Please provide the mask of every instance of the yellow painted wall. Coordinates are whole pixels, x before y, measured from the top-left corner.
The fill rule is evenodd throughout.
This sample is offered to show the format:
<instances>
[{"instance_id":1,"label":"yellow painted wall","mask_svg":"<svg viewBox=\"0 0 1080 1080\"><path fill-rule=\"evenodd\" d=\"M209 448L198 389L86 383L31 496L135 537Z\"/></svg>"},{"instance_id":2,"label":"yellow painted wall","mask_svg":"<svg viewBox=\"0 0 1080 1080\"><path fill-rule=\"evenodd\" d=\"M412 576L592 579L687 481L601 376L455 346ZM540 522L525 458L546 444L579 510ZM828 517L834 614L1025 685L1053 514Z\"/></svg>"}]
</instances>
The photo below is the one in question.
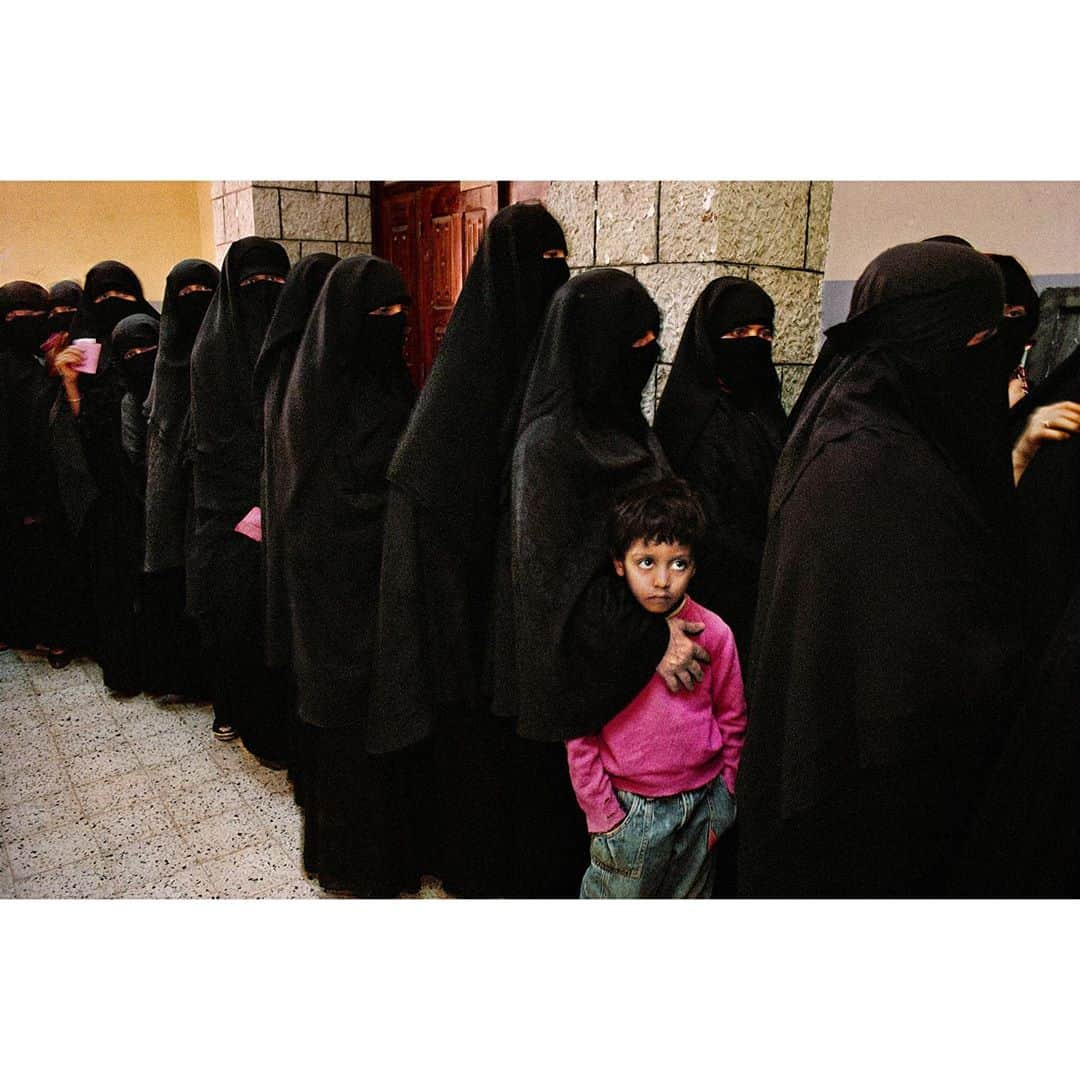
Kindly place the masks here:
<instances>
[{"instance_id":1,"label":"yellow painted wall","mask_svg":"<svg viewBox=\"0 0 1080 1080\"><path fill-rule=\"evenodd\" d=\"M0 181L0 283L22 278L47 286L65 277L82 282L88 269L99 260L116 259L130 266L140 278L147 299L160 304L168 270L182 258L201 257L215 262L215 253L209 182L191 181L134 182Z\"/></svg>"}]
</instances>

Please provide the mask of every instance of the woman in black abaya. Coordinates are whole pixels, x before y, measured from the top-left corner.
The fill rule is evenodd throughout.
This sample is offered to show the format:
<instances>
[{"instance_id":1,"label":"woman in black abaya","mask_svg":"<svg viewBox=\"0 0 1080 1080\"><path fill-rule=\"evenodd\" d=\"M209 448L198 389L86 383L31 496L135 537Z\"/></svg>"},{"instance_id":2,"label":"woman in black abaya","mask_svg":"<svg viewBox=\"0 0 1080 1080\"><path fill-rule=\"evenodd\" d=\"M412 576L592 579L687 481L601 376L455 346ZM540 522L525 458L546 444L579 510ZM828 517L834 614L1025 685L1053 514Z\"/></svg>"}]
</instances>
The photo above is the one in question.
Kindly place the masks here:
<instances>
[{"instance_id":1,"label":"woman in black abaya","mask_svg":"<svg viewBox=\"0 0 1080 1080\"><path fill-rule=\"evenodd\" d=\"M491 716L483 683L498 525L532 341L552 292L568 278L564 235L556 220L538 203L507 206L489 223L454 309L432 371L389 468L386 538L395 558L384 561L381 574L376 693L368 733L369 748L377 752L417 747L416 762L429 752L433 775L422 786L430 791L434 806L424 817L438 834L427 838L429 866L453 893L476 896L504 895L515 890L510 874L511 812L503 785L508 724Z\"/></svg>"},{"instance_id":2,"label":"woman in black abaya","mask_svg":"<svg viewBox=\"0 0 1080 1080\"><path fill-rule=\"evenodd\" d=\"M6 605L6 622L0 629L0 638L10 645L30 649L45 642L50 630L47 613L48 551L45 492L48 458L44 451L51 386L41 359L41 347L47 335L48 294L40 285L16 280L0 287L0 470L4 481L0 485L0 553L6 578L1 601Z\"/></svg>"},{"instance_id":3,"label":"woman in black abaya","mask_svg":"<svg viewBox=\"0 0 1080 1080\"><path fill-rule=\"evenodd\" d=\"M827 332L836 355L830 372L806 404L780 458L772 492L749 683L749 726L740 771L740 892L752 896L939 896L961 889L956 865L1017 702L1018 623L999 514L1010 489L1007 442L1000 442L1009 362L991 336L1000 321L1004 296L1001 275L990 260L969 248L935 241L893 247L874 260L856 283L849 319Z\"/></svg>"},{"instance_id":4,"label":"woman in black abaya","mask_svg":"<svg viewBox=\"0 0 1080 1080\"><path fill-rule=\"evenodd\" d=\"M140 281L131 269L116 261L103 261L88 271L81 301L70 330L71 339L93 339L101 345L96 374L74 372L69 362L61 364L65 393L58 394L52 415L52 443L60 481L60 492L78 547L90 557L96 625L96 654L106 686L123 697L138 693L142 687L140 651L136 626L136 567L141 565L142 531L136 504L130 498L131 467L122 443L121 402L125 392L112 343L113 328L128 315L141 314L156 318L157 312L145 301Z\"/></svg>"},{"instance_id":5,"label":"woman in black abaya","mask_svg":"<svg viewBox=\"0 0 1080 1080\"><path fill-rule=\"evenodd\" d=\"M627 273L607 269L587 271L559 289L548 309L523 407L512 472L512 569L517 665L518 733L526 739L554 743L551 754L562 756L562 779L567 797L558 819L539 823L562 843L557 878L565 890L575 871L579 879L588 861L585 823L573 800L562 741L598 731L639 692L659 666L674 689L676 668L697 667L707 656L682 633L687 624L646 613L611 569L606 532L611 501L622 492L670 473L663 454L641 411L641 394L658 357L659 312L644 288Z\"/></svg>"},{"instance_id":6,"label":"woman in black abaya","mask_svg":"<svg viewBox=\"0 0 1080 1080\"><path fill-rule=\"evenodd\" d=\"M200 620L205 645L212 656L216 736L228 739L239 733L249 751L269 766L282 767L288 755L285 688L272 681L263 661L263 568L261 543L235 529L259 507L262 464L262 403L253 388L254 367L290 264L284 248L274 241L249 236L233 243L226 254L219 283L193 348L191 358L194 459L195 535L187 563L188 611Z\"/></svg>"},{"instance_id":7,"label":"woman in black abaya","mask_svg":"<svg viewBox=\"0 0 1080 1080\"><path fill-rule=\"evenodd\" d=\"M748 658L773 472L786 435L786 417L780 402L780 383L771 359L774 302L760 286L743 278L725 277L708 284L693 307L656 414L654 430L674 471L691 483L701 497L709 523L704 546L698 556L693 591L696 600L719 615L732 629L744 666Z\"/></svg>"},{"instance_id":8,"label":"woman in black abaya","mask_svg":"<svg viewBox=\"0 0 1080 1080\"><path fill-rule=\"evenodd\" d=\"M221 275L214 265L202 259L186 259L173 266L166 280L161 316L159 344L150 395L147 401L145 537L144 567L147 617L162 645L153 664L162 670L161 693L200 701L210 696L207 665L195 620L185 614L185 561L194 533L193 450L191 443L191 351Z\"/></svg>"},{"instance_id":9,"label":"woman in black abaya","mask_svg":"<svg viewBox=\"0 0 1080 1080\"><path fill-rule=\"evenodd\" d=\"M280 685L287 685L290 696L290 737L295 750L299 736L291 699L293 684L290 669L289 616L284 582L282 545L283 539L279 523L280 482L277 475L279 421L297 349L312 309L329 272L340 259L335 255L320 252L300 259L289 271L255 367L254 386L256 397L262 399L263 433L263 470L261 480L261 502L265 581L265 661ZM297 802L302 804L304 792L299 755L290 751L290 773Z\"/></svg>"},{"instance_id":10,"label":"woman in black abaya","mask_svg":"<svg viewBox=\"0 0 1080 1080\"><path fill-rule=\"evenodd\" d=\"M386 491L386 469L411 410L414 393L402 355L407 294L400 272L383 260L363 255L341 261L330 271L304 332L281 404L280 433L273 443L283 585L291 618L290 646L301 722L304 787L304 865L325 888L361 896L394 896L417 883L419 869L413 861L408 825L410 806L398 786L399 755L367 755L364 741L374 649L375 620Z\"/></svg>"}]
</instances>

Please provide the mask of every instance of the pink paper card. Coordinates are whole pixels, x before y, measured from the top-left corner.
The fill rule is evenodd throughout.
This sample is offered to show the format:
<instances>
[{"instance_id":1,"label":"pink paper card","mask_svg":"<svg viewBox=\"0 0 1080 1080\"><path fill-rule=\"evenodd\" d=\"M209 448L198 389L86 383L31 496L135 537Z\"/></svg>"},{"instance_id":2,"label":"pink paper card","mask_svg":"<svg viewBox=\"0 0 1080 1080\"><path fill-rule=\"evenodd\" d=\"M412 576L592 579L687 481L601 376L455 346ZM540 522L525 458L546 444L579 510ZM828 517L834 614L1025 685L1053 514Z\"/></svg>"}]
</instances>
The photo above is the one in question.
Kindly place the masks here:
<instances>
[{"instance_id":1,"label":"pink paper card","mask_svg":"<svg viewBox=\"0 0 1080 1080\"><path fill-rule=\"evenodd\" d=\"M82 362L73 366L73 370L81 373L96 374L102 345L93 339L82 338L73 341L72 345L80 350L83 356Z\"/></svg>"},{"instance_id":2,"label":"pink paper card","mask_svg":"<svg viewBox=\"0 0 1080 1080\"><path fill-rule=\"evenodd\" d=\"M262 542L262 533L261 510L259 506L254 506L234 528L235 531L257 542Z\"/></svg>"}]
</instances>

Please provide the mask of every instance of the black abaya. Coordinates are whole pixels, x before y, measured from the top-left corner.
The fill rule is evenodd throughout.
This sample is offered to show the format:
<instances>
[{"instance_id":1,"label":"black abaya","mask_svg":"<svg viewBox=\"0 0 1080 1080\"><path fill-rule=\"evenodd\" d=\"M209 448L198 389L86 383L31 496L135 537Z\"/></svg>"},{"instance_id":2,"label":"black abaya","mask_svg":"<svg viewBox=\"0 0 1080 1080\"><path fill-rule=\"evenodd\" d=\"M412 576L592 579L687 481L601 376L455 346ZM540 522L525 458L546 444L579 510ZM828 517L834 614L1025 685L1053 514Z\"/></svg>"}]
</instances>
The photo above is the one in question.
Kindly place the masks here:
<instances>
[{"instance_id":1,"label":"black abaya","mask_svg":"<svg viewBox=\"0 0 1080 1080\"><path fill-rule=\"evenodd\" d=\"M513 802L515 794L532 782L533 806L550 807L541 781L551 770L537 753L523 771L513 763L530 761L529 748L515 746L510 721L491 715L484 669L491 647L492 590L501 560L508 562L508 524L499 532L500 515L508 520L509 461L531 359L531 345L550 296L569 276L564 258L544 258L544 253L565 252L565 238L556 220L539 204L516 204L501 211L489 224L458 299L432 371L390 466L385 536L394 557L383 561L379 593L377 687L368 734L369 747L380 752L414 747L415 760L431 769L419 783L431 792L438 813L425 815L428 834L420 838L431 863L450 891L470 896L540 895L540 887L524 882L515 864L528 858L530 869L544 866L545 835L522 832Z\"/></svg>"},{"instance_id":2,"label":"black abaya","mask_svg":"<svg viewBox=\"0 0 1080 1080\"><path fill-rule=\"evenodd\" d=\"M240 734L248 750L267 763L281 764L288 758L286 687L271 679L263 661L263 559L260 543L234 530L259 503L262 462L262 406L252 384L253 369L289 266L287 252L275 241L250 236L232 244L224 260L220 281L191 353L195 536L187 558L188 611L199 619L212 660L216 725L229 725Z\"/></svg>"},{"instance_id":3,"label":"black abaya","mask_svg":"<svg viewBox=\"0 0 1080 1080\"><path fill-rule=\"evenodd\" d=\"M742 278L724 277L709 284L693 306L656 414L654 430L673 470L695 488L706 512L707 532L695 560L694 599L720 616L732 628L743 666L748 658L773 472L786 434L786 419L780 401L780 384L771 360L771 342L759 337L724 339L723 335L740 326L761 325L772 329L774 312L773 300L757 285Z\"/></svg>"},{"instance_id":4,"label":"black abaya","mask_svg":"<svg viewBox=\"0 0 1080 1080\"><path fill-rule=\"evenodd\" d=\"M405 315L370 315L376 309L408 302L400 272L383 260L363 255L342 261L330 271L299 343L286 392L281 395L280 430L268 443L274 455L283 587L291 620L289 639L303 734L304 818L304 863L325 887L364 896L392 896L417 884L420 870L410 852L409 803L400 785L405 778L401 755L367 755L364 745L374 648L375 606L381 558L387 467L415 397L402 355Z\"/></svg>"},{"instance_id":5,"label":"black abaya","mask_svg":"<svg viewBox=\"0 0 1080 1080\"><path fill-rule=\"evenodd\" d=\"M892 248L872 262L856 285L849 320L828 331L837 359L796 423L779 461L773 488L748 688L749 727L740 770L740 891L749 896L932 896L964 889L956 865L1016 703L1017 622L1002 538L995 525L1002 499L997 487L1008 448L992 442L1007 403L1007 365L993 341L967 349L966 341L1001 320L1002 278L988 258L960 245L926 242Z\"/></svg>"}]
</instances>

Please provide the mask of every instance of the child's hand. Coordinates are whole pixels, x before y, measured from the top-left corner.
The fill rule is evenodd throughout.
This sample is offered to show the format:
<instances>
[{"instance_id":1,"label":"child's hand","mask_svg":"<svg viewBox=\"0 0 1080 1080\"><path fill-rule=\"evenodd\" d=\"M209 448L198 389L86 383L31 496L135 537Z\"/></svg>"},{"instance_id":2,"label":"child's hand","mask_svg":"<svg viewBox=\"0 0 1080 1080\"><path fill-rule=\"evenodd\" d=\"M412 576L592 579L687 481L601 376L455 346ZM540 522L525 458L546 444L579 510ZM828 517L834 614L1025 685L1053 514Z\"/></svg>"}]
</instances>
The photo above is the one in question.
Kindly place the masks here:
<instances>
[{"instance_id":1,"label":"child's hand","mask_svg":"<svg viewBox=\"0 0 1080 1080\"><path fill-rule=\"evenodd\" d=\"M656 669L671 692L676 693L681 687L691 691L705 676L700 663L710 663L711 657L707 650L692 640L692 636L699 634L704 630L704 624L669 617L669 646Z\"/></svg>"}]
</instances>

